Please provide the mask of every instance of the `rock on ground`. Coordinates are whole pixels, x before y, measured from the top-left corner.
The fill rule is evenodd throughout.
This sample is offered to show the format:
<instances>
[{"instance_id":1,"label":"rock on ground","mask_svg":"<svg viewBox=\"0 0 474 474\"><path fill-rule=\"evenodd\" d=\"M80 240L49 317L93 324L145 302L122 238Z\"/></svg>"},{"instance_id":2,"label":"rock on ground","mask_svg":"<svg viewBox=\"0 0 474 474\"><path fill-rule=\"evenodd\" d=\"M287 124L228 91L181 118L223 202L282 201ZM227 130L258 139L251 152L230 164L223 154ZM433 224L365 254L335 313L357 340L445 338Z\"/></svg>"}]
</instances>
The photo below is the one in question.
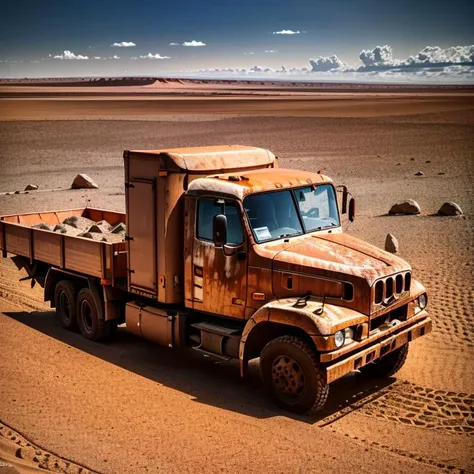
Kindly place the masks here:
<instances>
[{"instance_id":1,"label":"rock on ground","mask_svg":"<svg viewBox=\"0 0 474 474\"><path fill-rule=\"evenodd\" d=\"M386 237L385 244L385 250L391 253L398 253L399 249L399 245L398 241L395 236L389 233Z\"/></svg>"},{"instance_id":2,"label":"rock on ground","mask_svg":"<svg viewBox=\"0 0 474 474\"><path fill-rule=\"evenodd\" d=\"M73 182L71 186L72 189L84 189L82 188L91 189L95 189L99 188L99 187L92 178L85 174L82 173L77 175Z\"/></svg>"},{"instance_id":3,"label":"rock on ground","mask_svg":"<svg viewBox=\"0 0 474 474\"><path fill-rule=\"evenodd\" d=\"M389 211L389 214L393 215L396 214L413 215L420 214L421 210L419 204L415 201L410 199L408 200L400 201L393 205Z\"/></svg>"},{"instance_id":4,"label":"rock on ground","mask_svg":"<svg viewBox=\"0 0 474 474\"><path fill-rule=\"evenodd\" d=\"M415 176L422 176L426 175L421 171L419 171L415 173Z\"/></svg>"},{"instance_id":5,"label":"rock on ground","mask_svg":"<svg viewBox=\"0 0 474 474\"><path fill-rule=\"evenodd\" d=\"M33 184L29 184L25 187L24 191L37 190L38 188L38 186Z\"/></svg>"},{"instance_id":6,"label":"rock on ground","mask_svg":"<svg viewBox=\"0 0 474 474\"><path fill-rule=\"evenodd\" d=\"M443 216L454 216L461 215L464 213L463 212L459 205L453 202L445 202L438 211L437 214Z\"/></svg>"}]
</instances>

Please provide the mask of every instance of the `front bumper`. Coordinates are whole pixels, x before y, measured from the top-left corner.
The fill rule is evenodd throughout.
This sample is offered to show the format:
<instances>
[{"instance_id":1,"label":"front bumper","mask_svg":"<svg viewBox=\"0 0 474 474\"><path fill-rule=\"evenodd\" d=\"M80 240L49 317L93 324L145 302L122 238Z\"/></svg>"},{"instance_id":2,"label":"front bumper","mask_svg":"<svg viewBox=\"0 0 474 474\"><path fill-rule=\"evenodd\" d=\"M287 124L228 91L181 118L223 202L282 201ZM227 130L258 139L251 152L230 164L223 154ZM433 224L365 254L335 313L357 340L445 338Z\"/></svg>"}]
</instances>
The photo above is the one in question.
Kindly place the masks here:
<instances>
[{"instance_id":1,"label":"front bumper","mask_svg":"<svg viewBox=\"0 0 474 474\"><path fill-rule=\"evenodd\" d=\"M321 354L321 362L325 368L326 374L326 382L330 383L353 371L358 369L391 352L410 342L419 337L426 335L432 331L432 321L428 316L426 311L422 311L411 325L404 324L398 329L394 328L385 336L378 337L368 345L359 350L356 348L340 361L326 363L329 359L333 359L334 353Z\"/></svg>"}]
</instances>

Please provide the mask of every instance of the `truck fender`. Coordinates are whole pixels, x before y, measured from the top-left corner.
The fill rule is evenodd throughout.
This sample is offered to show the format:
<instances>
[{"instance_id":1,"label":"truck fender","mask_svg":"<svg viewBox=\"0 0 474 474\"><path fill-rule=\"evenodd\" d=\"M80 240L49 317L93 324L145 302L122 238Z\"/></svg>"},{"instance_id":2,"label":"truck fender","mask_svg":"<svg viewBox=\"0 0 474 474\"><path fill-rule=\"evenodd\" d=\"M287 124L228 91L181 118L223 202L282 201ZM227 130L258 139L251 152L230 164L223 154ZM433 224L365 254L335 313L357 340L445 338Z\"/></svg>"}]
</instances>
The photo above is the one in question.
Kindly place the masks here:
<instances>
[{"instance_id":1,"label":"truck fender","mask_svg":"<svg viewBox=\"0 0 474 474\"><path fill-rule=\"evenodd\" d=\"M245 374L247 363L251 358L256 357L254 348L262 345L256 340L263 336L264 342L269 342L266 333L273 333L275 329L274 325L293 334L298 334L312 341L316 350L325 350L327 336L350 324L357 324L367 321L367 316L353 310L333 305L325 304L323 309L321 300L309 300L303 305L300 298L290 298L273 301L263 306L253 314L244 327L239 347L239 356L242 376ZM265 328L264 332L258 330ZM265 323L273 323L269 326ZM322 310L321 314L317 314Z\"/></svg>"}]
</instances>

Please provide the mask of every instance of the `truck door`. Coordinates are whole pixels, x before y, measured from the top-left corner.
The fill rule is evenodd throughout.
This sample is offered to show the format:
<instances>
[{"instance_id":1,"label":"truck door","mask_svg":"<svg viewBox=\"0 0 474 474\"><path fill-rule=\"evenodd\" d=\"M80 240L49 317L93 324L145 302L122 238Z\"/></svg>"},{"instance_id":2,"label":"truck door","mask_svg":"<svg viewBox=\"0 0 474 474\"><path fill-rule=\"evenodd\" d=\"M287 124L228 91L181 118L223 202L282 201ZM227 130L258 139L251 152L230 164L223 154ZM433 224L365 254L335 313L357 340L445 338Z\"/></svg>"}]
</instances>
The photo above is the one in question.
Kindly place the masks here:
<instances>
[{"instance_id":1,"label":"truck door","mask_svg":"<svg viewBox=\"0 0 474 474\"><path fill-rule=\"evenodd\" d=\"M247 288L247 240L244 230L240 207L236 201L218 199L210 197L203 197L198 200L196 208L196 224L193 248L192 274L193 286L193 309L240 319L244 320ZM227 238L228 243L225 249L215 247L213 241L213 220L214 216L222 213L226 214L228 227Z\"/></svg>"},{"instance_id":2,"label":"truck door","mask_svg":"<svg viewBox=\"0 0 474 474\"><path fill-rule=\"evenodd\" d=\"M127 189L128 196L127 203L127 223L128 245L129 291L143 292L155 296L157 292L157 284L156 277L157 273L156 238L156 180L136 178L131 180Z\"/></svg>"}]
</instances>

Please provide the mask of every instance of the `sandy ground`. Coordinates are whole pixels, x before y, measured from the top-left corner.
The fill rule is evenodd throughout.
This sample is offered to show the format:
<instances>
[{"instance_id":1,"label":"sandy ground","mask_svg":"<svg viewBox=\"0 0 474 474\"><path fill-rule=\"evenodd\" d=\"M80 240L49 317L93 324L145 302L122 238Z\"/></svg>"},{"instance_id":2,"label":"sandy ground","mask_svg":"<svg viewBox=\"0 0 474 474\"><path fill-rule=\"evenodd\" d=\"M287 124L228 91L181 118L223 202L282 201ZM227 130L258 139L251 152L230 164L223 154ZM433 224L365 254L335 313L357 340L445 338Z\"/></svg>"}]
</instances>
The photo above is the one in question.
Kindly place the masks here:
<instances>
[{"instance_id":1,"label":"sandy ground","mask_svg":"<svg viewBox=\"0 0 474 474\"><path fill-rule=\"evenodd\" d=\"M474 108L472 96L419 99L373 98L326 102L285 98L285 106L276 114L273 104L281 101L250 99L251 114L229 98L217 105L228 113L218 112L196 100L167 101L166 112L172 120L158 120L147 100L131 101L136 109L131 121L125 101L98 100L102 120L92 120L96 112L93 102L0 99L0 165L0 193L22 190L29 183L39 184L40 190L28 194L0 195L1 214L92 205L117 210L124 210L122 149L238 143L267 147L280 156L280 166L320 170L349 186L357 201L357 220L346 231L382 247L388 231L400 241L400 255L412 263L414 273L430 290L429 308L435 324L434 333L412 344L407 364L395 378L376 384L362 380L357 373L332 384L329 406L316 417L296 417L274 408L262 393L256 365L252 367L249 382L240 381L236 363L218 363L195 354L171 352L133 337L121 329L115 342L99 345L61 328L36 287L32 292L27 281L18 283L18 273L10 260L0 262L0 420L0 474L7 471L13 442L26 448L28 443L41 452L36 463L25 455L31 470L54 455L60 472L79 472L80 468L106 473L133 472L390 472L473 472L474 340L473 319L474 297L474 192ZM386 217L392 203L403 198L415 198L424 210L420 217ZM87 172L100 186L99 191L67 190L77 172ZM466 213L462 218L443 218L432 216L446 199L456 201ZM76 115L89 120L69 120ZM420 169L426 176L413 176Z\"/></svg>"}]
</instances>

